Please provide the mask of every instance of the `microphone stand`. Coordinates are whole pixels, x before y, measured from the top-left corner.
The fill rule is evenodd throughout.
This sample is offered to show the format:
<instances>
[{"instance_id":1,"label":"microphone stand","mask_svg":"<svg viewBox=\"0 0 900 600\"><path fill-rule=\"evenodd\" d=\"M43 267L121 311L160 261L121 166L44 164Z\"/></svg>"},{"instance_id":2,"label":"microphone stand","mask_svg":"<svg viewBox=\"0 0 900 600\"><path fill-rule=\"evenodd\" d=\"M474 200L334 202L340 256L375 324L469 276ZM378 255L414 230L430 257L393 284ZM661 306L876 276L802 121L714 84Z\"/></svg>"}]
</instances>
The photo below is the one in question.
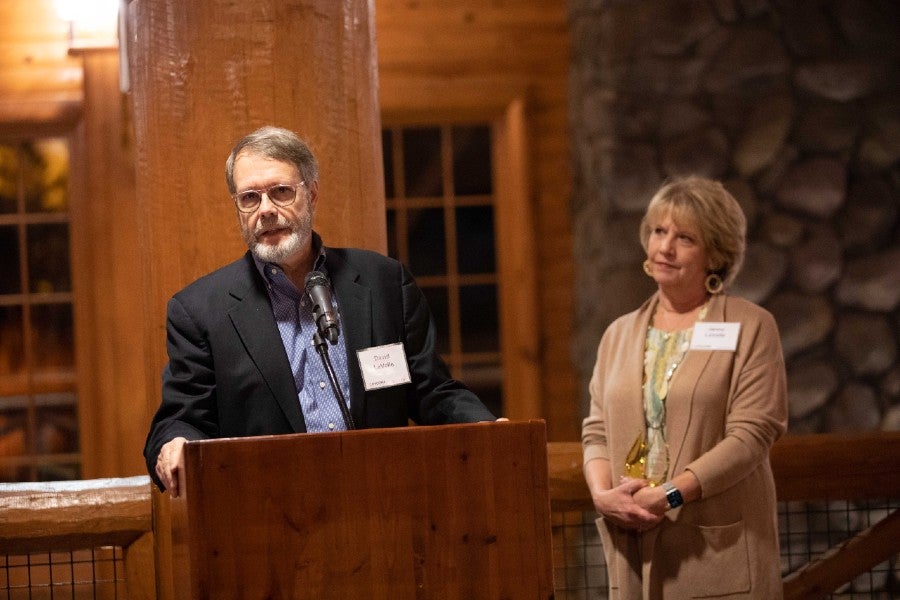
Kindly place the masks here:
<instances>
[{"instance_id":1,"label":"microphone stand","mask_svg":"<svg viewBox=\"0 0 900 600\"><path fill-rule=\"evenodd\" d=\"M347 404L331 362L328 352L327 344L318 328L313 338L314 345L321 358L328 375L332 389L337 400L347 429L350 430L356 429L353 419L347 406Z\"/></svg>"}]
</instances>

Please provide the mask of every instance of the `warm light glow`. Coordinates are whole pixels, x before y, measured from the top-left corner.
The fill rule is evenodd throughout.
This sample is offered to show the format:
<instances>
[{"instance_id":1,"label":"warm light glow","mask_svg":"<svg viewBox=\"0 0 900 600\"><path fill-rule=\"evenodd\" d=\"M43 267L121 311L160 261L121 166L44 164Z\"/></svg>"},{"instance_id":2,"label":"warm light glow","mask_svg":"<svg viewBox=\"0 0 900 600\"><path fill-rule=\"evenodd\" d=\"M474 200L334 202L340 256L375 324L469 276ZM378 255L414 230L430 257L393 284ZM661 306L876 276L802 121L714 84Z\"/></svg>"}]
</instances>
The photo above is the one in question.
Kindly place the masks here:
<instances>
[{"instance_id":1,"label":"warm light glow","mask_svg":"<svg viewBox=\"0 0 900 600\"><path fill-rule=\"evenodd\" d=\"M86 26L102 26L115 21L119 5L119 0L55 0L55 7L60 18L66 21L73 21Z\"/></svg>"},{"instance_id":2,"label":"warm light glow","mask_svg":"<svg viewBox=\"0 0 900 600\"><path fill-rule=\"evenodd\" d=\"M68 22L70 27L70 47L75 48L102 47L113 47L117 45L117 37L118 15L120 0L54 0L57 13L61 19Z\"/></svg>"}]
</instances>

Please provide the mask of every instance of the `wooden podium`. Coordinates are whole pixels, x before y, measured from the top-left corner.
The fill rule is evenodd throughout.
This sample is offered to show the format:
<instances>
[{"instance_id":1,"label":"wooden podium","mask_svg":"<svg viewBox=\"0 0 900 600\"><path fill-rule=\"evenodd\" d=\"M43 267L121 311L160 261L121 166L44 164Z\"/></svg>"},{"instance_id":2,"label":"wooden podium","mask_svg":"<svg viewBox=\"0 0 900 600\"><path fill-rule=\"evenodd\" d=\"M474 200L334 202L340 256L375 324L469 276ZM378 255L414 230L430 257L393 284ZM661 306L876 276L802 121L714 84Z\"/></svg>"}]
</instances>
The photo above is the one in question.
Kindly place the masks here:
<instances>
[{"instance_id":1,"label":"wooden podium","mask_svg":"<svg viewBox=\"0 0 900 600\"><path fill-rule=\"evenodd\" d=\"M171 501L173 591L176 597L199 599L247 598L284 599L397 600L550 599L553 595L546 433L543 421L487 423L211 440L186 444L182 496Z\"/></svg>"}]
</instances>

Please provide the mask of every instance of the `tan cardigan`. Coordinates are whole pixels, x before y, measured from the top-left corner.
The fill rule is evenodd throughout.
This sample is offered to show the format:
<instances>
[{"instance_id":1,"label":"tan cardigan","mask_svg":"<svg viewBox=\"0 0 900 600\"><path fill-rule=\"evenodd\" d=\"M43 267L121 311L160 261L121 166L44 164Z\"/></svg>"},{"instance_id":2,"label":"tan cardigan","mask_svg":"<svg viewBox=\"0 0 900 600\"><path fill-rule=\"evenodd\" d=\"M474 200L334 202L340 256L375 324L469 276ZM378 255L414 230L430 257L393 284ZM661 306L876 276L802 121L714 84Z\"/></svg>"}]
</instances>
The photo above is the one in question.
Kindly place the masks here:
<instances>
[{"instance_id":1,"label":"tan cardigan","mask_svg":"<svg viewBox=\"0 0 900 600\"><path fill-rule=\"evenodd\" d=\"M608 566L611 599L701 598L706 597L729 598L779 599L782 593L775 490L768 458L770 447L787 429L786 374L777 326L769 312L739 297L713 296L704 321L741 323L737 351L689 351L670 380L666 409L666 434L670 458L669 478L686 469L692 471L702 486L702 498L667 513L660 525L645 534L623 530L601 518L598 522ZM602 337L590 386L591 406L582 431L585 462L597 458L609 459L614 483L623 475L626 454L645 425L641 392L645 335L658 298L655 294L637 310L616 320Z\"/></svg>"}]
</instances>

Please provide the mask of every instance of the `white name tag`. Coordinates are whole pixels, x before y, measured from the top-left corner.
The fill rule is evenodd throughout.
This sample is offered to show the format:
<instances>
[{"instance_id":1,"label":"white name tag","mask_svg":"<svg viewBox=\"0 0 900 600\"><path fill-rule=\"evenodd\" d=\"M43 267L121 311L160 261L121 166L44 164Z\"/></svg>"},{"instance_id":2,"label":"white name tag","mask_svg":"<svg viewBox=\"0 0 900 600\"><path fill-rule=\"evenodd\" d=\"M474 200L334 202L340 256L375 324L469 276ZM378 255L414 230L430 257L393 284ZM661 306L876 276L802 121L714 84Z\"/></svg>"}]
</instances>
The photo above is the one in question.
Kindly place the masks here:
<instances>
[{"instance_id":1,"label":"white name tag","mask_svg":"<svg viewBox=\"0 0 900 600\"><path fill-rule=\"evenodd\" d=\"M697 350L720 350L735 351L736 349L740 327L740 323L734 322L697 322L694 326L690 348Z\"/></svg>"},{"instance_id":2,"label":"white name tag","mask_svg":"<svg viewBox=\"0 0 900 600\"><path fill-rule=\"evenodd\" d=\"M404 349L402 343L396 343L368 348L356 351L363 379L365 390L370 391L403 384L410 383L411 379Z\"/></svg>"}]
</instances>

